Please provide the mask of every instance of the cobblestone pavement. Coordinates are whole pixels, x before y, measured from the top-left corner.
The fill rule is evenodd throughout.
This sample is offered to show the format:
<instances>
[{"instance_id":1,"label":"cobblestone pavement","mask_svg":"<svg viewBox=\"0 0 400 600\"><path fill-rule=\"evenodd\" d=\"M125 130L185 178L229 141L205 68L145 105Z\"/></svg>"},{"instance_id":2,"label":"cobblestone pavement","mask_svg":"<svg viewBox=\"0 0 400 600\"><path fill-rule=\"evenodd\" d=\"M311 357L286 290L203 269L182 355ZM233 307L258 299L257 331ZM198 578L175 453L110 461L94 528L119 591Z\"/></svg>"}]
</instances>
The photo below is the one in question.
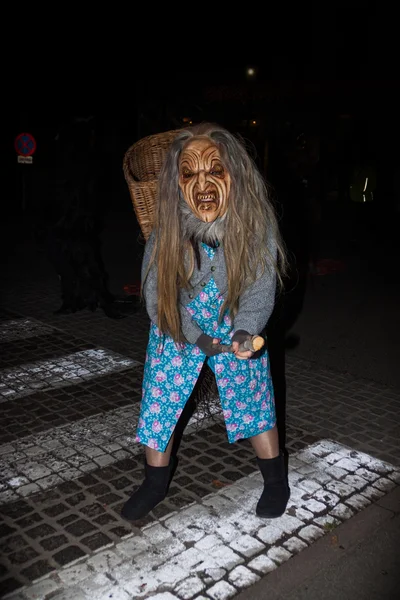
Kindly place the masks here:
<instances>
[{"instance_id":1,"label":"cobblestone pavement","mask_svg":"<svg viewBox=\"0 0 400 600\"><path fill-rule=\"evenodd\" d=\"M144 310L127 310L127 319L109 320L100 311L53 316L59 302L58 281L40 264L42 277L26 272L22 280L11 276L2 299L0 318L0 401L2 409L0 435L0 534L2 541L0 561L0 596L20 600L53 598L57 600L154 598L158 600L231 598L294 555L400 483L400 390L325 369L307 361L287 355L287 444L292 495L285 517L273 521L257 519L253 510L262 485L249 442L228 444L215 397L213 415L198 413L190 420L181 444L179 467L167 498L144 520L131 525L118 516L121 506L142 478L142 449L134 441L148 324Z\"/></svg>"}]
</instances>

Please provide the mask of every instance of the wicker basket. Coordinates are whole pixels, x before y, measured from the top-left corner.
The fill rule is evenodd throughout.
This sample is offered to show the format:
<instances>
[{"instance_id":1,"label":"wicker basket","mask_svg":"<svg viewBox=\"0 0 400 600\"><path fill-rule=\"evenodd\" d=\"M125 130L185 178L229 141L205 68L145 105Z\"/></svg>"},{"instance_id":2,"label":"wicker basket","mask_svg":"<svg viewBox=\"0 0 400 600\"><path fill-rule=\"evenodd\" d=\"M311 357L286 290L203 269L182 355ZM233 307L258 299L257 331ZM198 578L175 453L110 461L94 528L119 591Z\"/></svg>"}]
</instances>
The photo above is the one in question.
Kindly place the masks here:
<instances>
[{"instance_id":1,"label":"wicker basket","mask_svg":"<svg viewBox=\"0 0 400 600\"><path fill-rule=\"evenodd\" d=\"M144 238L147 240L153 228L158 176L168 148L180 129L176 129L143 138L131 146L125 154L123 162L123 171L129 190L135 213ZM199 378L191 397L194 404L200 406L205 416L221 427L218 412L215 412L215 403L218 396L218 391L214 375L210 368L206 366ZM201 428L203 420L198 418L196 427ZM188 403L189 410L192 405Z\"/></svg>"},{"instance_id":2,"label":"wicker basket","mask_svg":"<svg viewBox=\"0 0 400 600\"><path fill-rule=\"evenodd\" d=\"M123 162L123 168L124 174L129 190L135 213L140 227L144 237L147 241L153 227L158 176L167 151L170 145L177 134L181 130L177 129L145 137L135 143L129 148L125 154Z\"/></svg>"}]
</instances>

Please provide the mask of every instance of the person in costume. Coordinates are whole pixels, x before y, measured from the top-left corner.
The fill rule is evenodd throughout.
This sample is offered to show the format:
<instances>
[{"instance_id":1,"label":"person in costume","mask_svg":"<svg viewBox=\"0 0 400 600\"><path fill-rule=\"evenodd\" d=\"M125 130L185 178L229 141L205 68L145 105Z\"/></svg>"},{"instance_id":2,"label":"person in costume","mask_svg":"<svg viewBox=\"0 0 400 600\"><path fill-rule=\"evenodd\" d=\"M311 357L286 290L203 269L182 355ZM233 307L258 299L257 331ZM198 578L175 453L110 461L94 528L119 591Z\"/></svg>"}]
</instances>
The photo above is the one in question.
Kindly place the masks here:
<instances>
[{"instance_id":1,"label":"person in costume","mask_svg":"<svg viewBox=\"0 0 400 600\"><path fill-rule=\"evenodd\" d=\"M142 266L142 288L148 314L151 321L144 372L141 407L136 440L145 445L145 477L143 483L122 508L122 517L133 521L144 517L165 498L177 465L177 457L171 454L176 425L206 361L214 373L229 442L250 439L264 480L264 488L256 508L257 516L269 518L279 517L284 513L290 495L283 453L279 446L273 390L267 347L262 343L252 347L253 338L263 333L274 307L277 283L281 284L285 271L286 259L275 213L263 178L242 142L223 127L209 122L180 130L170 146L159 176L154 227L146 243Z\"/></svg>"}]
</instances>

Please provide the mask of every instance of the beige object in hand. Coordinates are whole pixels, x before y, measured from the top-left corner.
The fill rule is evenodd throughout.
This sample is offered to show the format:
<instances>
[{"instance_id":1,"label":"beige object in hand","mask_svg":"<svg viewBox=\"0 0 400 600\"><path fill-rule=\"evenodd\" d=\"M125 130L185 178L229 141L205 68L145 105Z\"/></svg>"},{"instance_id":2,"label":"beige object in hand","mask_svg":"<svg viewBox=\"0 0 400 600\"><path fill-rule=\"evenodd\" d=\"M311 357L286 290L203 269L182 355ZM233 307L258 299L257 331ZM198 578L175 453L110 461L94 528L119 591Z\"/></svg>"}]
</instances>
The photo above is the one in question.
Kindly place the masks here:
<instances>
[{"instance_id":1,"label":"beige object in hand","mask_svg":"<svg viewBox=\"0 0 400 600\"><path fill-rule=\"evenodd\" d=\"M258 351L263 347L265 342L263 338L264 337L262 337L258 335L254 335L248 340L239 345L239 350L244 351L249 350L253 352L257 352Z\"/></svg>"}]
</instances>

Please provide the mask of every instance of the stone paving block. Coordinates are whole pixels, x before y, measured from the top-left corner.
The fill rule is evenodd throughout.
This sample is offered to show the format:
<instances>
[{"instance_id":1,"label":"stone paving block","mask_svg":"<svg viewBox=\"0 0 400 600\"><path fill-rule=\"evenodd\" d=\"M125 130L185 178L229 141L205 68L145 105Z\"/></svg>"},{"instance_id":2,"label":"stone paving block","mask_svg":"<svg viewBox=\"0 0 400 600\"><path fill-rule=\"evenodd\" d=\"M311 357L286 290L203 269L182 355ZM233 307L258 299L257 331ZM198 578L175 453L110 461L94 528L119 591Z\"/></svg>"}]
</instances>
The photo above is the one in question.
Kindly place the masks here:
<instances>
[{"instance_id":1,"label":"stone paving block","mask_svg":"<svg viewBox=\"0 0 400 600\"><path fill-rule=\"evenodd\" d=\"M354 515L354 510L352 509L348 506L344 504L340 503L341 504L336 505L330 512L331 515L340 519L345 520L349 518Z\"/></svg>"},{"instance_id":2,"label":"stone paving block","mask_svg":"<svg viewBox=\"0 0 400 600\"><path fill-rule=\"evenodd\" d=\"M123 557L117 554L114 550L110 548L111 549L103 550L92 556L88 558L87 565L95 571L99 573L104 573L108 572L115 567L123 562Z\"/></svg>"},{"instance_id":3,"label":"stone paving block","mask_svg":"<svg viewBox=\"0 0 400 600\"><path fill-rule=\"evenodd\" d=\"M263 574L267 574L277 568L277 564L266 555L262 554L250 561L247 566L252 569L257 571Z\"/></svg>"},{"instance_id":4,"label":"stone paving block","mask_svg":"<svg viewBox=\"0 0 400 600\"><path fill-rule=\"evenodd\" d=\"M284 534L282 530L277 527L273 525L268 525L261 528L257 533L257 537L263 542L267 545L272 545L282 538Z\"/></svg>"},{"instance_id":5,"label":"stone paving block","mask_svg":"<svg viewBox=\"0 0 400 600\"><path fill-rule=\"evenodd\" d=\"M347 484L352 486L359 491L363 489L368 485L368 481L363 477L358 476L360 475L350 474L352 475L347 475L343 478L343 482Z\"/></svg>"},{"instance_id":6,"label":"stone paving block","mask_svg":"<svg viewBox=\"0 0 400 600\"><path fill-rule=\"evenodd\" d=\"M199 577L193 576L183 581L176 586L175 590L177 595L183 600L190 600L195 597L199 593L205 589L205 585L204 584Z\"/></svg>"},{"instance_id":7,"label":"stone paving block","mask_svg":"<svg viewBox=\"0 0 400 600\"><path fill-rule=\"evenodd\" d=\"M146 538L142 536L135 536L125 541L120 543L117 550L120 555L130 558L134 557L148 551L148 550L152 549L152 545L151 541Z\"/></svg>"},{"instance_id":8,"label":"stone paving block","mask_svg":"<svg viewBox=\"0 0 400 600\"><path fill-rule=\"evenodd\" d=\"M230 500L234 502L240 502L243 497L243 491L239 486L235 485L231 485L221 490L222 494Z\"/></svg>"},{"instance_id":9,"label":"stone paving block","mask_svg":"<svg viewBox=\"0 0 400 600\"><path fill-rule=\"evenodd\" d=\"M206 567L202 563L196 570L201 576L205 584L209 585L224 578L226 574L226 570L222 568L218 567Z\"/></svg>"},{"instance_id":10,"label":"stone paving block","mask_svg":"<svg viewBox=\"0 0 400 600\"><path fill-rule=\"evenodd\" d=\"M203 505L209 507L212 512L211 514L219 516L227 514L231 514L236 508L236 503L225 497L221 495L222 496L215 496L208 498L203 501Z\"/></svg>"},{"instance_id":11,"label":"stone paving block","mask_svg":"<svg viewBox=\"0 0 400 600\"><path fill-rule=\"evenodd\" d=\"M342 469L348 472L353 473L357 470L360 465L359 461L355 459L354 460L347 457L341 459L335 463L335 467L338 468ZM328 460L329 456L327 459Z\"/></svg>"},{"instance_id":12,"label":"stone paving block","mask_svg":"<svg viewBox=\"0 0 400 600\"><path fill-rule=\"evenodd\" d=\"M371 503L371 500L365 496L361 494L356 494L351 497L346 499L346 504L358 511L360 511Z\"/></svg>"},{"instance_id":13,"label":"stone paving block","mask_svg":"<svg viewBox=\"0 0 400 600\"><path fill-rule=\"evenodd\" d=\"M138 568L151 569L162 564L169 559L185 551L185 545L176 539L172 539L160 544L156 547L149 549L145 552L134 557L134 563Z\"/></svg>"},{"instance_id":14,"label":"stone paving block","mask_svg":"<svg viewBox=\"0 0 400 600\"><path fill-rule=\"evenodd\" d=\"M227 507L226 511L221 512L221 517L226 518L234 525L241 529L245 530L246 526L244 522L243 515L249 515L255 514L256 505L261 495L263 488L261 485L257 491L250 490L248 494L243 496L241 503L232 504L232 508ZM249 526L250 530L252 526L250 522Z\"/></svg>"},{"instance_id":15,"label":"stone paving block","mask_svg":"<svg viewBox=\"0 0 400 600\"><path fill-rule=\"evenodd\" d=\"M151 543L155 545L168 539L172 537L171 531L164 527L160 524L152 524L144 527L142 531L143 535L147 537Z\"/></svg>"},{"instance_id":16,"label":"stone paving block","mask_svg":"<svg viewBox=\"0 0 400 600\"><path fill-rule=\"evenodd\" d=\"M72 586L77 584L92 575L92 572L88 564L84 563L80 563L68 568L63 569L58 573L58 577L65 586Z\"/></svg>"},{"instance_id":17,"label":"stone paving block","mask_svg":"<svg viewBox=\"0 0 400 600\"><path fill-rule=\"evenodd\" d=\"M322 487L320 483L313 481L315 480L306 479L302 479L298 481L297 485L302 489L311 494Z\"/></svg>"},{"instance_id":18,"label":"stone paving block","mask_svg":"<svg viewBox=\"0 0 400 600\"><path fill-rule=\"evenodd\" d=\"M228 547L224 546L217 546L207 551L207 556L208 560L214 561L214 566L216 566L229 570L241 563L245 560Z\"/></svg>"},{"instance_id":19,"label":"stone paving block","mask_svg":"<svg viewBox=\"0 0 400 600\"><path fill-rule=\"evenodd\" d=\"M326 484L325 489L332 492L341 498L348 496L355 492L355 488L352 486L341 481L331 481L330 483Z\"/></svg>"},{"instance_id":20,"label":"stone paving block","mask_svg":"<svg viewBox=\"0 0 400 600\"><path fill-rule=\"evenodd\" d=\"M382 475L386 475L393 471L394 469L392 465L390 464L386 464L383 462L374 458L371 456L364 457L366 462L368 459L367 465L368 469L376 472Z\"/></svg>"},{"instance_id":21,"label":"stone paving block","mask_svg":"<svg viewBox=\"0 0 400 600\"><path fill-rule=\"evenodd\" d=\"M314 498L308 498L306 499L301 501L301 507L306 509L309 513L310 512L315 515L321 514L327 510L327 505L319 501Z\"/></svg>"},{"instance_id":22,"label":"stone paving block","mask_svg":"<svg viewBox=\"0 0 400 600\"><path fill-rule=\"evenodd\" d=\"M206 533L201 529L192 525L185 530L179 532L174 535L182 542L185 543L194 543L196 546L196 543L206 537Z\"/></svg>"},{"instance_id":23,"label":"stone paving block","mask_svg":"<svg viewBox=\"0 0 400 600\"><path fill-rule=\"evenodd\" d=\"M250 476L243 479L242 478L238 480L234 484L236 488L240 489L250 495L253 494L255 498L257 495L261 493L263 486L263 482L262 477L259 471L257 470Z\"/></svg>"},{"instance_id":24,"label":"stone paving block","mask_svg":"<svg viewBox=\"0 0 400 600\"><path fill-rule=\"evenodd\" d=\"M298 518L285 513L279 519L275 519L273 527L279 530L284 534L291 534L302 527L305 522Z\"/></svg>"},{"instance_id":25,"label":"stone paving block","mask_svg":"<svg viewBox=\"0 0 400 600\"><path fill-rule=\"evenodd\" d=\"M16 501L19 497L19 495L15 492L10 489L4 489L6 490L0 492L0 503L3 504L7 504L11 502ZM33 491L37 491L41 489L35 484L29 484L29 490L24 493L19 492L23 488L19 488L18 493L19 493L21 497L26 497L25 496L30 494L31 492L32 487L33 487Z\"/></svg>"},{"instance_id":26,"label":"stone paving block","mask_svg":"<svg viewBox=\"0 0 400 600\"><path fill-rule=\"evenodd\" d=\"M257 582L261 578L249 569L243 566L238 566L230 572L228 579L232 583L238 588L245 588L250 586Z\"/></svg>"},{"instance_id":27,"label":"stone paving block","mask_svg":"<svg viewBox=\"0 0 400 600\"><path fill-rule=\"evenodd\" d=\"M169 563L168 565L162 566L158 568L154 575L160 586L174 586L186 578L188 574L187 570L179 564L173 564Z\"/></svg>"},{"instance_id":28,"label":"stone paving block","mask_svg":"<svg viewBox=\"0 0 400 600\"><path fill-rule=\"evenodd\" d=\"M290 496L289 500L288 505L292 504L296 504L297 502L301 502L303 498L307 498L311 496L304 490L299 487L297 487L297 484L292 484L289 478L290 492Z\"/></svg>"},{"instance_id":29,"label":"stone paving block","mask_svg":"<svg viewBox=\"0 0 400 600\"><path fill-rule=\"evenodd\" d=\"M291 471L295 471L299 468L303 466L304 466L305 462L302 461L298 456L290 456L290 460L289 461L290 465L290 469ZM315 457L314 455L312 463L313 462L315 461Z\"/></svg>"},{"instance_id":30,"label":"stone paving block","mask_svg":"<svg viewBox=\"0 0 400 600\"><path fill-rule=\"evenodd\" d=\"M368 482L372 482L379 478L379 474L364 467L361 467L354 472L356 476L357 475L368 481Z\"/></svg>"},{"instance_id":31,"label":"stone paving block","mask_svg":"<svg viewBox=\"0 0 400 600\"><path fill-rule=\"evenodd\" d=\"M400 485L400 471L394 471L388 475L388 478L395 482L396 484Z\"/></svg>"},{"instance_id":32,"label":"stone paving block","mask_svg":"<svg viewBox=\"0 0 400 600\"><path fill-rule=\"evenodd\" d=\"M278 565L288 560L292 555L289 551L282 547L274 547L267 551L267 557L269 558L278 564Z\"/></svg>"},{"instance_id":33,"label":"stone paving block","mask_svg":"<svg viewBox=\"0 0 400 600\"><path fill-rule=\"evenodd\" d=\"M159 582L152 573L146 573L142 575L138 574L136 577L130 578L129 574L122 584L125 592L128 594L129 598L137 598L148 597L148 593L149 594L156 592L159 586ZM121 587L121 584L118 585Z\"/></svg>"},{"instance_id":34,"label":"stone paving block","mask_svg":"<svg viewBox=\"0 0 400 600\"><path fill-rule=\"evenodd\" d=\"M18 494L23 497L26 497L36 492L40 491L39 482L38 484L34 483L29 483L29 480L23 477L18 478L13 478L6 483L11 487L18 488ZM12 496L17 497L13 493ZM10 494L8 502L11 498ZM3 497L5 498L5 494Z\"/></svg>"},{"instance_id":35,"label":"stone paving block","mask_svg":"<svg viewBox=\"0 0 400 600\"><path fill-rule=\"evenodd\" d=\"M316 472L314 466L311 464L304 464L303 466L299 467L298 467L297 471L299 474L311 476L312 475Z\"/></svg>"},{"instance_id":36,"label":"stone paving block","mask_svg":"<svg viewBox=\"0 0 400 600\"><path fill-rule=\"evenodd\" d=\"M307 526L300 530L298 534L301 538L305 540L306 542L311 543L324 535L324 531L321 528L314 525L307 525Z\"/></svg>"},{"instance_id":37,"label":"stone paving block","mask_svg":"<svg viewBox=\"0 0 400 600\"><path fill-rule=\"evenodd\" d=\"M372 502L377 500L381 497L385 495L385 492L377 488L373 487L369 487L364 489L361 493L361 495L366 497L367 498Z\"/></svg>"},{"instance_id":38,"label":"stone paving block","mask_svg":"<svg viewBox=\"0 0 400 600\"><path fill-rule=\"evenodd\" d=\"M37 480L37 485L42 489L48 489L58 485L62 483L63 481L62 477L58 475L54 474L51 475L42 479Z\"/></svg>"},{"instance_id":39,"label":"stone paving block","mask_svg":"<svg viewBox=\"0 0 400 600\"><path fill-rule=\"evenodd\" d=\"M330 491L326 488L324 489L320 489L313 493L312 500L323 503L329 509L330 509L337 505L341 501L338 495ZM347 494L347 488L346 490L346 496Z\"/></svg>"},{"instance_id":40,"label":"stone paving block","mask_svg":"<svg viewBox=\"0 0 400 600\"><path fill-rule=\"evenodd\" d=\"M291 553L293 555L299 553L299 552L307 547L307 544L302 540L297 537L291 537L283 543L283 545L287 551Z\"/></svg>"},{"instance_id":41,"label":"stone paving block","mask_svg":"<svg viewBox=\"0 0 400 600\"><path fill-rule=\"evenodd\" d=\"M314 521L315 524L320 527L326 532L331 531L331 530L339 525L341 521L338 519L334 518L331 514L328 514L323 516L315 518Z\"/></svg>"},{"instance_id":42,"label":"stone paving block","mask_svg":"<svg viewBox=\"0 0 400 600\"><path fill-rule=\"evenodd\" d=\"M207 558L207 552L206 552L199 548L194 547L187 549L178 555L175 562L190 572L192 568L199 564L204 562ZM212 547L215 548L215 546Z\"/></svg>"},{"instance_id":43,"label":"stone paving block","mask_svg":"<svg viewBox=\"0 0 400 600\"><path fill-rule=\"evenodd\" d=\"M35 481L44 477L52 474L51 470L47 467L40 463L36 461L25 461L17 462L15 464L15 468L21 473L22 473L32 481Z\"/></svg>"},{"instance_id":44,"label":"stone paving block","mask_svg":"<svg viewBox=\"0 0 400 600\"><path fill-rule=\"evenodd\" d=\"M387 478L382 478L373 482L373 487L377 488L377 489L382 491L385 493L387 493L393 489L396 485L393 481Z\"/></svg>"},{"instance_id":45,"label":"stone paving block","mask_svg":"<svg viewBox=\"0 0 400 600\"><path fill-rule=\"evenodd\" d=\"M224 581L220 581L213 586L208 590L207 589L207 594L214 600L227 600L232 597L237 593L236 588Z\"/></svg>"},{"instance_id":46,"label":"stone paving block","mask_svg":"<svg viewBox=\"0 0 400 600\"><path fill-rule=\"evenodd\" d=\"M266 547L260 541L254 538L249 535L241 535L241 536L232 541L229 545L234 551L245 556L249 558L262 551Z\"/></svg>"},{"instance_id":47,"label":"stone paving block","mask_svg":"<svg viewBox=\"0 0 400 600\"><path fill-rule=\"evenodd\" d=\"M71 595L75 599L75 589L79 589L79 591L85 595L85 598L96 598L102 594L107 592L110 587L110 581L108 577L104 574L100 573L96 573L92 578L82 580L79 585L74 588L70 593L70 600L71 600Z\"/></svg>"},{"instance_id":48,"label":"stone paving block","mask_svg":"<svg viewBox=\"0 0 400 600\"><path fill-rule=\"evenodd\" d=\"M222 545L223 541L217 535L213 534L204 537L199 541L195 544L195 548L199 548L198 549L206 552L212 548Z\"/></svg>"},{"instance_id":49,"label":"stone paving block","mask_svg":"<svg viewBox=\"0 0 400 600\"><path fill-rule=\"evenodd\" d=\"M241 530L228 522L224 523L221 523L216 526L215 531L218 536L225 542L228 543L232 541L241 534Z\"/></svg>"},{"instance_id":50,"label":"stone paving block","mask_svg":"<svg viewBox=\"0 0 400 600\"><path fill-rule=\"evenodd\" d=\"M205 507L200 505L192 508L185 509L173 516L166 519L164 523L166 527L170 529L173 533L177 534L181 531L191 526L199 526L199 523L207 523L210 519L214 525L214 520L210 515L209 510Z\"/></svg>"}]
</instances>

